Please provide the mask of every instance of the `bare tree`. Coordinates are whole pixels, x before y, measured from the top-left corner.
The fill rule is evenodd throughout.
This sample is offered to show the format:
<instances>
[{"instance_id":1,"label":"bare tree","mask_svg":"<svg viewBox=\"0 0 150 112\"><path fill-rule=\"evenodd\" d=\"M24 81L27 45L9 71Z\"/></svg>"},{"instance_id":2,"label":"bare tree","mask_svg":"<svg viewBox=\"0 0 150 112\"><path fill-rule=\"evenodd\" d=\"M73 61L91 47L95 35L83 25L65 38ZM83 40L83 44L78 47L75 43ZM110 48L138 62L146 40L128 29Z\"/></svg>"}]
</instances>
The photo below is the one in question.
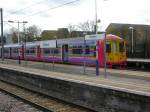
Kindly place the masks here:
<instances>
[{"instance_id":1,"label":"bare tree","mask_svg":"<svg viewBox=\"0 0 150 112\"><path fill-rule=\"evenodd\" d=\"M17 43L18 41L18 34L17 36L18 32L16 28L12 28L9 30L10 32L9 36L10 34L10 38L12 38L13 43Z\"/></svg>"},{"instance_id":2,"label":"bare tree","mask_svg":"<svg viewBox=\"0 0 150 112\"><path fill-rule=\"evenodd\" d=\"M71 33L73 31L77 31L78 30L76 25L70 24L67 26L69 32Z\"/></svg>"},{"instance_id":3,"label":"bare tree","mask_svg":"<svg viewBox=\"0 0 150 112\"><path fill-rule=\"evenodd\" d=\"M37 26L35 25L31 26L29 26L26 30L26 41L29 41L40 40L41 29Z\"/></svg>"},{"instance_id":4,"label":"bare tree","mask_svg":"<svg viewBox=\"0 0 150 112\"><path fill-rule=\"evenodd\" d=\"M89 32L94 32L94 30L95 22L93 21L86 21L82 23L80 23L77 25L78 29L81 29L79 30L88 32L91 31Z\"/></svg>"}]
</instances>

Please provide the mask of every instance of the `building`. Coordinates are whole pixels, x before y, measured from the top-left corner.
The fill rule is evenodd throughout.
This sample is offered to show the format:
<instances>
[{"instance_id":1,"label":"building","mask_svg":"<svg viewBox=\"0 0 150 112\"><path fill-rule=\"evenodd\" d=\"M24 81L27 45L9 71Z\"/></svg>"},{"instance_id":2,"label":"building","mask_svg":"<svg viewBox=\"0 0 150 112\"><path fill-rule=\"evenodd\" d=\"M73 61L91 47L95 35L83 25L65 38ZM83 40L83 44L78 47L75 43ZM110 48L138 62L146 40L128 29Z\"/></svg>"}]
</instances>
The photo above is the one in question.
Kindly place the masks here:
<instances>
[{"instance_id":1,"label":"building","mask_svg":"<svg viewBox=\"0 0 150 112\"><path fill-rule=\"evenodd\" d=\"M112 23L107 27L106 31L107 33L111 33L119 36L125 39L126 39L127 43L127 55L128 57L141 58L150 58L150 48L149 50L150 46L150 25L136 24L128 24L116 23ZM133 43L133 47L132 45Z\"/></svg>"}]
</instances>

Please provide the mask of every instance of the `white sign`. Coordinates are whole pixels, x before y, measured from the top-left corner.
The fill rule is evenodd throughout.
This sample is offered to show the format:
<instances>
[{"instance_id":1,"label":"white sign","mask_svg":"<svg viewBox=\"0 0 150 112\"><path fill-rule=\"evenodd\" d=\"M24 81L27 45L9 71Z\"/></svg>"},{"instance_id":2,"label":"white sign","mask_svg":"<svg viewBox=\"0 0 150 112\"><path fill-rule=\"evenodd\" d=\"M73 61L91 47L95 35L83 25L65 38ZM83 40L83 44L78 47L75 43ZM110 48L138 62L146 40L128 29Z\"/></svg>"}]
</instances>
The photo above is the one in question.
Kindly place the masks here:
<instances>
[{"instance_id":1,"label":"white sign","mask_svg":"<svg viewBox=\"0 0 150 112\"><path fill-rule=\"evenodd\" d=\"M43 48L56 48L56 40L49 40L47 41L41 41L40 43L40 47Z\"/></svg>"},{"instance_id":2,"label":"white sign","mask_svg":"<svg viewBox=\"0 0 150 112\"><path fill-rule=\"evenodd\" d=\"M100 34L88 35L85 36L85 40L95 40L104 39L105 37L105 33Z\"/></svg>"}]
</instances>

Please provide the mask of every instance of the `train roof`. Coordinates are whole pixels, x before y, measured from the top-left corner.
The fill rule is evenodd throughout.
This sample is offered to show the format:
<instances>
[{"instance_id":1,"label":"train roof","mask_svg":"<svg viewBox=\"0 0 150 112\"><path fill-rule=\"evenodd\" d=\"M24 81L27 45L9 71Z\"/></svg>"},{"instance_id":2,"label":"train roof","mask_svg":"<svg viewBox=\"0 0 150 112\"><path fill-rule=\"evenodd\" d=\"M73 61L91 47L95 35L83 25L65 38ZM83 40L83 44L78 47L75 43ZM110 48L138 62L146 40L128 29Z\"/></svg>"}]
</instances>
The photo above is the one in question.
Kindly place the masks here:
<instances>
[{"instance_id":1,"label":"train roof","mask_svg":"<svg viewBox=\"0 0 150 112\"><path fill-rule=\"evenodd\" d=\"M27 42L23 44L26 44L28 46L35 46L40 45L40 41L35 41L37 42Z\"/></svg>"},{"instance_id":2,"label":"train roof","mask_svg":"<svg viewBox=\"0 0 150 112\"><path fill-rule=\"evenodd\" d=\"M40 48L56 48L56 40L48 40L44 41L39 41L40 43Z\"/></svg>"},{"instance_id":3,"label":"train roof","mask_svg":"<svg viewBox=\"0 0 150 112\"><path fill-rule=\"evenodd\" d=\"M111 34L107 34L106 37L107 40L122 40L124 39L116 35Z\"/></svg>"},{"instance_id":4,"label":"train roof","mask_svg":"<svg viewBox=\"0 0 150 112\"><path fill-rule=\"evenodd\" d=\"M16 43L18 44L7 44L3 46L5 47L21 47L23 45Z\"/></svg>"},{"instance_id":5,"label":"train roof","mask_svg":"<svg viewBox=\"0 0 150 112\"><path fill-rule=\"evenodd\" d=\"M69 38L61 39L57 39L57 43L55 38L55 40L53 40L39 41L33 42L29 42L23 43L23 44L29 46L27 47L38 46L38 45L42 48L55 48L56 46L56 42L57 44L57 45L70 44L82 44L84 43L84 39L86 43L91 44L97 44L95 43L99 40L103 40L105 35L103 34L96 34L98 35L94 34L96 35L88 35L84 37ZM107 34L106 37L107 40L125 40L120 37L112 34ZM4 47L20 47L22 44L6 44L8 45L4 45Z\"/></svg>"}]
</instances>

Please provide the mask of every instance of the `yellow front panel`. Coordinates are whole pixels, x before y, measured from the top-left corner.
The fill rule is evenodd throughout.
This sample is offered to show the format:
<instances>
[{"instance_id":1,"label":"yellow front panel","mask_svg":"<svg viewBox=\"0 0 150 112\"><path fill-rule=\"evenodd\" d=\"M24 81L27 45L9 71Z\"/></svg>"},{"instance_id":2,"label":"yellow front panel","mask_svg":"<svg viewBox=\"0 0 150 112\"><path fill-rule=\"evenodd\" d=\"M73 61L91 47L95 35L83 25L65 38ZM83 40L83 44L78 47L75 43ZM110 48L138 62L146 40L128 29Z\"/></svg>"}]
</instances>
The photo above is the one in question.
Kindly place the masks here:
<instances>
[{"instance_id":1,"label":"yellow front panel","mask_svg":"<svg viewBox=\"0 0 150 112\"><path fill-rule=\"evenodd\" d=\"M126 60L126 52L125 45L126 45L124 41L120 41L118 40L116 41L110 41L106 43L108 44L109 43L111 47L110 46L111 51L108 52L108 50L106 54L107 60L107 62L117 64L123 62L127 61ZM123 50L120 49L120 43L123 42Z\"/></svg>"}]
</instances>

